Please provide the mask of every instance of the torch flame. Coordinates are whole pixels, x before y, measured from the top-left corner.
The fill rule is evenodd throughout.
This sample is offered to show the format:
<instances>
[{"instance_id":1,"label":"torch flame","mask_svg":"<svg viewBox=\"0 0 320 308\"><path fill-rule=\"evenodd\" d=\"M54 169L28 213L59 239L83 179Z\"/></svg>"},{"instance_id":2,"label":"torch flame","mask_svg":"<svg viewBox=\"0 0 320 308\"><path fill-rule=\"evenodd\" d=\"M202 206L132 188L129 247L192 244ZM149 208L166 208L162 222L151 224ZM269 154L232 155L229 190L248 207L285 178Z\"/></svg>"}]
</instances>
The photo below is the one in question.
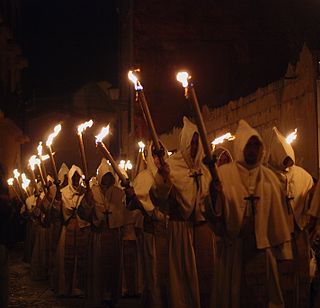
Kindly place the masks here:
<instances>
[{"instance_id":1,"label":"torch flame","mask_svg":"<svg viewBox=\"0 0 320 308\"><path fill-rule=\"evenodd\" d=\"M46 144L48 147L52 145L53 139L58 135L61 130L62 126L61 128L61 124L59 124L54 127L54 132L50 134L46 142Z\"/></svg>"},{"instance_id":2,"label":"torch flame","mask_svg":"<svg viewBox=\"0 0 320 308\"><path fill-rule=\"evenodd\" d=\"M120 160L120 162L118 166L122 169L126 171L129 170L130 170L134 167L133 166L130 160L126 161L124 160Z\"/></svg>"},{"instance_id":3,"label":"torch flame","mask_svg":"<svg viewBox=\"0 0 320 308\"><path fill-rule=\"evenodd\" d=\"M11 186L13 185L14 179L13 178L9 178L7 181L8 185Z\"/></svg>"},{"instance_id":4,"label":"torch flame","mask_svg":"<svg viewBox=\"0 0 320 308\"><path fill-rule=\"evenodd\" d=\"M40 164L40 160L38 159L36 155L32 155L29 160L29 164L30 166L32 171L36 170L35 169L35 165L37 164L38 165Z\"/></svg>"},{"instance_id":5,"label":"torch flame","mask_svg":"<svg viewBox=\"0 0 320 308\"><path fill-rule=\"evenodd\" d=\"M223 143L226 140L230 141L235 139L235 136L234 136L229 132L215 139L211 142L214 146L215 145Z\"/></svg>"},{"instance_id":6,"label":"torch flame","mask_svg":"<svg viewBox=\"0 0 320 308\"><path fill-rule=\"evenodd\" d=\"M21 185L24 190L26 190L30 183L30 180L26 177L25 173L22 173L21 175L22 181L22 185Z\"/></svg>"},{"instance_id":7,"label":"torch flame","mask_svg":"<svg viewBox=\"0 0 320 308\"><path fill-rule=\"evenodd\" d=\"M93 120L92 119L79 125L77 131L78 129L78 133L79 135L83 133L83 131L84 131L88 128L92 127L93 123Z\"/></svg>"},{"instance_id":8,"label":"torch flame","mask_svg":"<svg viewBox=\"0 0 320 308\"><path fill-rule=\"evenodd\" d=\"M297 127L295 130L286 137L286 141L289 145L290 144L297 138Z\"/></svg>"},{"instance_id":9,"label":"torch flame","mask_svg":"<svg viewBox=\"0 0 320 308\"><path fill-rule=\"evenodd\" d=\"M145 147L145 144L141 141L139 141L138 144L139 148L139 152L143 152Z\"/></svg>"},{"instance_id":10,"label":"torch flame","mask_svg":"<svg viewBox=\"0 0 320 308\"><path fill-rule=\"evenodd\" d=\"M96 141L96 143L102 142L102 141L109 133L109 123L107 127L103 127L100 132L96 137L95 135Z\"/></svg>"},{"instance_id":11,"label":"torch flame","mask_svg":"<svg viewBox=\"0 0 320 308\"><path fill-rule=\"evenodd\" d=\"M18 179L20 175L19 171L16 169L13 170L14 178Z\"/></svg>"},{"instance_id":12,"label":"torch flame","mask_svg":"<svg viewBox=\"0 0 320 308\"><path fill-rule=\"evenodd\" d=\"M176 76L177 81L181 82L183 87L185 88L188 87L188 80L192 78L191 77L187 72L179 72Z\"/></svg>"},{"instance_id":13,"label":"torch flame","mask_svg":"<svg viewBox=\"0 0 320 308\"><path fill-rule=\"evenodd\" d=\"M168 156L170 156L174 153L171 151L169 151L167 152Z\"/></svg>"},{"instance_id":14,"label":"torch flame","mask_svg":"<svg viewBox=\"0 0 320 308\"><path fill-rule=\"evenodd\" d=\"M41 158L42 156L43 147L42 146L42 141L40 141L38 146L37 149L38 156Z\"/></svg>"},{"instance_id":15,"label":"torch flame","mask_svg":"<svg viewBox=\"0 0 320 308\"><path fill-rule=\"evenodd\" d=\"M133 71L130 70L128 73L128 77L130 81L134 84L135 90L142 90L143 88L143 87L138 79L134 74ZM138 71L140 70L135 70Z\"/></svg>"}]
</instances>

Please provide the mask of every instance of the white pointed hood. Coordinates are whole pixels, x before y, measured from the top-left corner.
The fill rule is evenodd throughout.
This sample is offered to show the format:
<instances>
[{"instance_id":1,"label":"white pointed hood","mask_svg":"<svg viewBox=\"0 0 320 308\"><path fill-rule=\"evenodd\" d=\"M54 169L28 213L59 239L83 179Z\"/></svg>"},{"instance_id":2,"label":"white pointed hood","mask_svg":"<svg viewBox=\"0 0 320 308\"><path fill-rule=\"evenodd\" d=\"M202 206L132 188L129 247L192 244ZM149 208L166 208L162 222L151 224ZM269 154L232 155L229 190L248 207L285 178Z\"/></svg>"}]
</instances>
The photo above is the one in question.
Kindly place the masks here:
<instances>
[{"instance_id":1,"label":"white pointed hood","mask_svg":"<svg viewBox=\"0 0 320 308\"><path fill-rule=\"evenodd\" d=\"M200 212L202 211L201 207L203 206L204 199L208 193L211 177L208 168L201 162L204 157L202 143L199 137L199 145L197 154L195 160L192 160L190 151L192 138L195 132L198 132L197 127L184 116L183 121L184 125L180 133L178 151L169 157L168 162L170 169L170 179L175 188L178 192L178 200L181 206L180 210L181 214L185 219L189 218L194 210L199 214L199 221L204 219ZM195 178L199 178L199 188L198 190Z\"/></svg>"},{"instance_id":2,"label":"white pointed hood","mask_svg":"<svg viewBox=\"0 0 320 308\"><path fill-rule=\"evenodd\" d=\"M60 182L62 184L64 180L65 175L67 175L69 171L69 170L68 166L64 163L63 162L59 170L58 175L58 179Z\"/></svg>"},{"instance_id":3,"label":"white pointed hood","mask_svg":"<svg viewBox=\"0 0 320 308\"><path fill-rule=\"evenodd\" d=\"M290 157L293 161L295 164L295 155L294 151L292 147L288 142L287 144L286 138L280 133L276 127L273 127L270 147L269 160L269 164L274 168L278 170L282 170L285 168L284 167L283 163L286 157Z\"/></svg>"},{"instance_id":4,"label":"white pointed hood","mask_svg":"<svg viewBox=\"0 0 320 308\"><path fill-rule=\"evenodd\" d=\"M248 142L251 137L256 136L260 141L263 147L264 147L263 141L259 133L246 122L245 120L241 119L239 122L237 130L235 134L234 149L234 155L235 161L243 165L246 165L244 158L244 149ZM262 155L259 159L259 165L262 161L264 153L262 151Z\"/></svg>"},{"instance_id":5,"label":"white pointed hood","mask_svg":"<svg viewBox=\"0 0 320 308\"><path fill-rule=\"evenodd\" d=\"M100 186L101 184L102 179L105 174L110 173L114 176L115 180L117 178L113 168L112 167L107 161L105 158L103 158L97 170L97 174L96 178Z\"/></svg>"}]
</instances>

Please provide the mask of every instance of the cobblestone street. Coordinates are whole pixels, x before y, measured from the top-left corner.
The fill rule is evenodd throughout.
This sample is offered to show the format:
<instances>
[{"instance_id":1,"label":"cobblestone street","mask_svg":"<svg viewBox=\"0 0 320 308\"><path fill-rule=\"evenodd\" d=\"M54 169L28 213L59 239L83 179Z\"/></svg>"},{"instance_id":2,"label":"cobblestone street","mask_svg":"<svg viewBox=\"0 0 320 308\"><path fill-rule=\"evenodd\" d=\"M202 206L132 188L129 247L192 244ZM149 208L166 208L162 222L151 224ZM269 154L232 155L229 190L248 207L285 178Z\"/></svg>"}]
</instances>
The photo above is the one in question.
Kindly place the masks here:
<instances>
[{"instance_id":1,"label":"cobblestone street","mask_svg":"<svg viewBox=\"0 0 320 308\"><path fill-rule=\"evenodd\" d=\"M30 266L22 261L23 249L22 244L18 244L15 249L11 250L9 254L9 272L10 276L9 297L9 307L35 307L39 308L46 307L89 307L87 304L85 299L61 298L57 298L50 288L48 281L33 281L30 277ZM139 299L135 298L123 298L118 302L117 308L124 308L128 307L133 308L138 308L142 306L139 303Z\"/></svg>"}]
</instances>

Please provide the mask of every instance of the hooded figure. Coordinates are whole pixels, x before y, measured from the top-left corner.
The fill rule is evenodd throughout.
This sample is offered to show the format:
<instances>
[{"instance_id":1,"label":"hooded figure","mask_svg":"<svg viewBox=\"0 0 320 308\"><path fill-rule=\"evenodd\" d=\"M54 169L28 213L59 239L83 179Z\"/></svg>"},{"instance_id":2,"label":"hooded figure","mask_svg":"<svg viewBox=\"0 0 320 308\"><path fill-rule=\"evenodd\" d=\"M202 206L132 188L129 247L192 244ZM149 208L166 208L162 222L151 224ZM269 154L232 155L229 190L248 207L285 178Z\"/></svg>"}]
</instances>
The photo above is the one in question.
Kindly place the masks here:
<instances>
[{"instance_id":1,"label":"hooded figure","mask_svg":"<svg viewBox=\"0 0 320 308\"><path fill-rule=\"evenodd\" d=\"M112 167L104 158L101 162L97 170L96 181L92 183L92 190L94 205L91 212L92 232L90 233L89 244L88 281L87 288L89 301L94 305L99 306L105 301L115 304L119 297L121 292L122 258L122 248L121 229L125 223L125 213L124 194L123 190L116 185L116 176Z\"/></svg>"},{"instance_id":2,"label":"hooded figure","mask_svg":"<svg viewBox=\"0 0 320 308\"><path fill-rule=\"evenodd\" d=\"M291 236L287 225L285 209L282 203L280 185L279 181L271 171L262 165L263 153L263 142L258 132L249 126L244 120L240 120L234 145L235 160L218 168L218 173L222 188L211 185L212 214L210 218L214 232L222 239L222 245L215 269L215 276L212 303L212 307L226 308L251 307L284 307L278 276L277 265L272 248L290 241Z\"/></svg>"},{"instance_id":3,"label":"hooded figure","mask_svg":"<svg viewBox=\"0 0 320 308\"><path fill-rule=\"evenodd\" d=\"M274 127L272 132L272 136L270 148L269 165L279 179L281 184L284 199L283 202L287 208L288 214L288 222L291 234L293 234L292 244L294 261L280 261L279 266L282 287L286 304L289 307L305 307L309 306L310 288L309 265L310 255L310 248L308 235L305 229L309 221L309 215L308 211L309 205L309 193L313 185L313 180L310 174L300 167L295 165L295 154L291 145L287 142L285 137ZM296 292L292 292L292 281L295 281L295 288ZM319 204L315 206L319 209Z\"/></svg>"},{"instance_id":4,"label":"hooded figure","mask_svg":"<svg viewBox=\"0 0 320 308\"><path fill-rule=\"evenodd\" d=\"M59 295L70 296L83 296L86 284L87 259L88 239L90 223L84 220L81 215L82 208L88 207L85 195L85 190L82 184L82 170L74 164L68 172L68 185L61 190L62 208L62 216L63 222L56 254L56 264L54 272L53 282L55 290Z\"/></svg>"},{"instance_id":5,"label":"hooded figure","mask_svg":"<svg viewBox=\"0 0 320 308\"><path fill-rule=\"evenodd\" d=\"M166 229L167 215L161 212L162 207L152 195L152 189L155 184L155 176L158 170L154 160L159 161L158 157L154 153L154 148L151 142L145 151L146 163L146 168L138 174L133 183L134 192L141 204L152 219L144 219L139 210L138 212L143 221L144 226L142 236L143 269L144 279L144 284L142 298L142 305L145 307L155 308L168 306L164 304L167 298L166 290L167 276L168 269L167 266L167 231ZM167 159L168 155L164 154L164 159Z\"/></svg>"},{"instance_id":6,"label":"hooded figure","mask_svg":"<svg viewBox=\"0 0 320 308\"><path fill-rule=\"evenodd\" d=\"M214 155L216 156L216 166L218 167L224 164L226 164L232 162L233 160L231 153L225 148L221 146L214 149L213 154Z\"/></svg>"},{"instance_id":7,"label":"hooded figure","mask_svg":"<svg viewBox=\"0 0 320 308\"><path fill-rule=\"evenodd\" d=\"M204 306L206 306L206 301L209 296L211 283L210 278L213 265L213 241L212 234L209 229L206 229L205 219L202 213L204 209L204 201L209 191L210 174L207 168L202 162L204 155L197 127L185 117L183 119L184 125L181 131L179 140L178 151L169 157L167 161L170 171L166 179L161 176L159 172L155 175L156 187L156 193L158 198L166 198L170 204L169 209L170 220L168 226L169 280L169 307L179 307L195 308L200 307L200 291L204 294L201 299ZM200 289L199 288L198 274L200 278ZM205 257L208 259L201 259Z\"/></svg>"},{"instance_id":8,"label":"hooded figure","mask_svg":"<svg viewBox=\"0 0 320 308\"><path fill-rule=\"evenodd\" d=\"M59 170L58 174L58 178L60 185L61 188L65 187L68 183L68 178L67 178L69 170L68 166L64 163L63 162Z\"/></svg>"}]
</instances>

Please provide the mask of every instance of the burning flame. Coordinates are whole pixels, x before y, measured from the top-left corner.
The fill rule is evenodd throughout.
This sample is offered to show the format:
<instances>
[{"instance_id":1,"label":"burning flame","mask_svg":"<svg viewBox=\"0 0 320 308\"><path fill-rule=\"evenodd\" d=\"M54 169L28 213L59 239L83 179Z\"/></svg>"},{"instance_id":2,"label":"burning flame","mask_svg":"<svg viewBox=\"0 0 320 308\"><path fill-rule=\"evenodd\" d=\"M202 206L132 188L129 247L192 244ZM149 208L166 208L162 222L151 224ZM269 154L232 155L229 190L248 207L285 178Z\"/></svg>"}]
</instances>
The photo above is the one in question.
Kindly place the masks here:
<instances>
[{"instance_id":1,"label":"burning flame","mask_svg":"<svg viewBox=\"0 0 320 308\"><path fill-rule=\"evenodd\" d=\"M126 161L124 160L120 160L120 162L118 166L122 169L126 171L129 170L130 170L134 167L133 166L130 160Z\"/></svg>"},{"instance_id":2,"label":"burning flame","mask_svg":"<svg viewBox=\"0 0 320 308\"><path fill-rule=\"evenodd\" d=\"M41 158L42 156L43 147L42 146L42 141L40 141L38 146L37 149L38 156Z\"/></svg>"},{"instance_id":3,"label":"burning flame","mask_svg":"<svg viewBox=\"0 0 320 308\"><path fill-rule=\"evenodd\" d=\"M20 175L19 171L16 169L13 170L14 178L18 179Z\"/></svg>"},{"instance_id":4,"label":"burning flame","mask_svg":"<svg viewBox=\"0 0 320 308\"><path fill-rule=\"evenodd\" d=\"M21 175L22 181L22 185L21 185L24 190L26 190L30 183L30 180L26 177L25 173L22 173Z\"/></svg>"},{"instance_id":5,"label":"burning flame","mask_svg":"<svg viewBox=\"0 0 320 308\"><path fill-rule=\"evenodd\" d=\"M289 145L290 144L297 138L297 127L295 130L286 137L286 141Z\"/></svg>"},{"instance_id":6,"label":"burning flame","mask_svg":"<svg viewBox=\"0 0 320 308\"><path fill-rule=\"evenodd\" d=\"M181 82L183 87L185 88L188 87L188 80L192 78L191 77L187 72L179 72L176 76L177 81Z\"/></svg>"},{"instance_id":7,"label":"burning flame","mask_svg":"<svg viewBox=\"0 0 320 308\"><path fill-rule=\"evenodd\" d=\"M88 128L92 127L93 123L93 120L92 119L79 125L77 131L78 129L78 133L79 135L83 133L83 131L84 131Z\"/></svg>"},{"instance_id":8,"label":"burning flame","mask_svg":"<svg viewBox=\"0 0 320 308\"><path fill-rule=\"evenodd\" d=\"M142 90L143 88L143 87L138 79L134 74L133 71L130 70L128 73L128 77L130 81L134 84L135 90ZM140 70L135 70L138 71Z\"/></svg>"},{"instance_id":9,"label":"burning flame","mask_svg":"<svg viewBox=\"0 0 320 308\"><path fill-rule=\"evenodd\" d=\"M138 144L139 148L139 152L144 152L145 144L141 141L139 141Z\"/></svg>"},{"instance_id":10,"label":"burning flame","mask_svg":"<svg viewBox=\"0 0 320 308\"><path fill-rule=\"evenodd\" d=\"M13 178L9 178L7 181L8 185L11 186L13 185L14 179Z\"/></svg>"},{"instance_id":11,"label":"burning flame","mask_svg":"<svg viewBox=\"0 0 320 308\"><path fill-rule=\"evenodd\" d=\"M103 127L100 132L96 137L95 135L96 140L96 144L100 142L101 143L104 138L109 134L109 123L107 127Z\"/></svg>"},{"instance_id":12,"label":"burning flame","mask_svg":"<svg viewBox=\"0 0 320 308\"><path fill-rule=\"evenodd\" d=\"M223 143L226 140L230 141L235 139L235 136L234 136L229 132L215 139L211 142L214 146L215 145Z\"/></svg>"},{"instance_id":13,"label":"burning flame","mask_svg":"<svg viewBox=\"0 0 320 308\"><path fill-rule=\"evenodd\" d=\"M50 134L46 142L46 144L48 147L52 145L53 139L58 135L61 130L62 126L61 128L61 124L59 124L54 127L54 132Z\"/></svg>"},{"instance_id":14,"label":"burning flame","mask_svg":"<svg viewBox=\"0 0 320 308\"><path fill-rule=\"evenodd\" d=\"M29 160L29 164L30 166L32 171L36 170L35 169L35 165L37 164L38 165L40 164L40 160L38 159L36 155L32 155Z\"/></svg>"},{"instance_id":15,"label":"burning flame","mask_svg":"<svg viewBox=\"0 0 320 308\"><path fill-rule=\"evenodd\" d=\"M174 153L171 151L169 151L167 152L168 156L170 156Z\"/></svg>"}]
</instances>

